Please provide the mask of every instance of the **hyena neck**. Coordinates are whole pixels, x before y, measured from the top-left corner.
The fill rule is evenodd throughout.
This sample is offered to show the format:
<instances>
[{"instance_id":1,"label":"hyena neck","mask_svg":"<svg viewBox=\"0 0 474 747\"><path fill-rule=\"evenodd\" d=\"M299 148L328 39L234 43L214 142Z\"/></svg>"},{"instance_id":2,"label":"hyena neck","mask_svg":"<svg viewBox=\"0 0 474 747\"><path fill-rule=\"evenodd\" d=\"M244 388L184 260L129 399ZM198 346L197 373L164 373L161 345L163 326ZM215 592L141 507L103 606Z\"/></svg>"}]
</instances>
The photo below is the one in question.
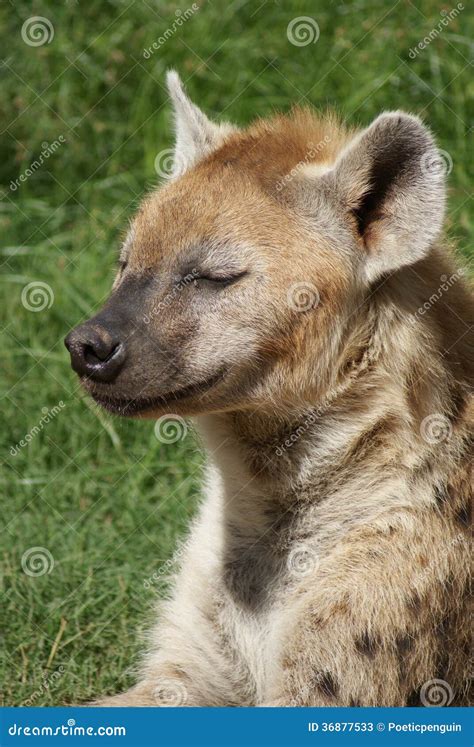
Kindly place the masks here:
<instances>
[{"instance_id":1,"label":"hyena neck","mask_svg":"<svg viewBox=\"0 0 474 747\"><path fill-rule=\"evenodd\" d=\"M382 298L373 298L367 308L361 310L339 352L340 367L325 392L319 392L308 406L281 409L265 407L197 418L207 445L214 475L209 496L221 523L222 579L228 592L246 609L265 610L273 589L284 589L288 579L288 564L292 548L317 546L319 553L327 554L352 529L380 522L383 513L388 523L404 513L433 507L437 494L443 494L469 439L468 388L456 359L446 355L446 333L462 341L463 329L447 331L443 323L415 316L420 303L417 293L408 304L406 288L402 301L386 287Z\"/></svg>"},{"instance_id":2,"label":"hyena neck","mask_svg":"<svg viewBox=\"0 0 474 747\"><path fill-rule=\"evenodd\" d=\"M447 355L447 338L463 340L466 325L459 319L457 328L447 329L444 310L438 307L431 315L420 313L425 298L431 294L426 271L421 282L413 281L411 269L375 294L345 324L346 329L334 358L333 374L326 387L293 407L275 408L264 405L229 413L199 417L199 421L213 462L221 475L224 489L228 496L258 494L274 503L280 500L285 511L289 503L321 500L334 481L353 480L355 472L378 470L388 481L392 479L395 465L408 476L435 451L443 450L443 439L433 445L425 436L428 429L452 431L452 419L461 414L468 398L468 387L457 363L458 357L455 345ZM439 283L439 268L430 284ZM456 321L456 315L450 314L450 325Z\"/></svg>"}]
</instances>

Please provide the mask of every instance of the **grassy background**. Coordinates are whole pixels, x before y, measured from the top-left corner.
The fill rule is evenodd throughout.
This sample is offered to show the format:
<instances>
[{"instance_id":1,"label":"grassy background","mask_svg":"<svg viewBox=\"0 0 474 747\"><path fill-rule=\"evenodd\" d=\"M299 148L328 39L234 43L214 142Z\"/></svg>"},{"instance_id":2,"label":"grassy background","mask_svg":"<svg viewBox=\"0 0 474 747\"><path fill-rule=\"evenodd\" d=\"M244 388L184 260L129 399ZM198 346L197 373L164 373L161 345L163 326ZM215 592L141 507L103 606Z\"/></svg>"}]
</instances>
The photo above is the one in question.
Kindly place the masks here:
<instances>
[{"instance_id":1,"label":"grassy background","mask_svg":"<svg viewBox=\"0 0 474 747\"><path fill-rule=\"evenodd\" d=\"M300 101L334 106L351 121L366 124L383 109L403 108L423 114L452 160L449 231L466 253L474 224L469 202L473 102L472 47L473 14L467 8L413 61L408 53L453 6L432 1L280 2L208 1L147 60L142 53L167 30L188 5L156 1L46 2L17 0L1 7L1 77L0 212L2 408L5 424L1 429L1 662L2 704L59 704L77 701L127 686L139 646L138 630L145 625L155 593L164 593L164 580L145 588L143 583L169 559L196 506L202 457L191 433L177 445L162 445L154 436L152 422L121 422L98 413L78 389L62 340L69 329L97 309L109 289L121 232L146 188L156 183L155 155L172 144L164 81L165 69L177 66L195 100L209 112L241 123ZM316 19L321 32L317 43L297 47L287 40L288 22L303 14ZM21 38L22 23L32 15L45 16L55 27L51 43L30 47ZM48 284L55 296L52 305L40 312L28 311L20 301L23 287L37 280ZM51 573L32 577L22 571L21 558L30 547L46 547L55 559ZM63 401L65 407L14 457L10 451L41 419L44 410ZM61 137L66 141L16 190L10 186L49 144Z\"/></svg>"}]
</instances>

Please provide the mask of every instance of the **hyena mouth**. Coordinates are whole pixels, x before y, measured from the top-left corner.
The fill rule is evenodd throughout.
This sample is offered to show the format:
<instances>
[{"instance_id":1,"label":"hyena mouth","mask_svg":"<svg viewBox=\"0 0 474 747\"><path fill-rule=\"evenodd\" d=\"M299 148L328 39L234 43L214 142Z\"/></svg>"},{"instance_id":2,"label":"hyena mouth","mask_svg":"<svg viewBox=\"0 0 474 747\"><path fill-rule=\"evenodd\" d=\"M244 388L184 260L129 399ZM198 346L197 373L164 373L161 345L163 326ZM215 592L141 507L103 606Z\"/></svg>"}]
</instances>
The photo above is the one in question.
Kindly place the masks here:
<instances>
[{"instance_id":1,"label":"hyena mouth","mask_svg":"<svg viewBox=\"0 0 474 747\"><path fill-rule=\"evenodd\" d=\"M197 395L203 395L223 380L225 376L225 370L221 370L209 378L181 388L176 389L156 397L143 397L127 398L115 397L109 394L95 390L89 390L95 401L110 412L116 414L123 416L132 416L140 414L144 414L148 411L170 405L170 406L175 402Z\"/></svg>"}]
</instances>

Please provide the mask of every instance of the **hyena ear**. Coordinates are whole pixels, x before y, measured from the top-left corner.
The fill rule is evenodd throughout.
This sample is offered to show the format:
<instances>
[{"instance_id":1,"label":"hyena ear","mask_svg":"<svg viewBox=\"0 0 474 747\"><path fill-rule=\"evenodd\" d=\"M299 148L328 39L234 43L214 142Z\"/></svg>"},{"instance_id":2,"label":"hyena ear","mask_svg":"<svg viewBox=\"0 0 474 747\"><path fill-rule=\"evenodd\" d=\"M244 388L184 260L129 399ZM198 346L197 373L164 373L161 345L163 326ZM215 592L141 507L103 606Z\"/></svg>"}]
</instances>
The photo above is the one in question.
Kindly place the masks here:
<instances>
[{"instance_id":1,"label":"hyena ear","mask_svg":"<svg viewBox=\"0 0 474 747\"><path fill-rule=\"evenodd\" d=\"M401 112L383 113L365 130L355 137L340 155L334 167L325 177L331 181L331 191L336 190L338 197L355 218L358 231L365 245L366 257L365 267L367 279L371 281L385 273L413 263L424 257L441 230L444 214L445 192L445 162L429 131L417 117Z\"/></svg>"},{"instance_id":2,"label":"hyena ear","mask_svg":"<svg viewBox=\"0 0 474 747\"><path fill-rule=\"evenodd\" d=\"M228 123L214 124L189 98L186 93L181 80L177 72L172 70L167 73L166 81L174 111L176 138L174 153L174 162L171 176L176 177L181 175L198 161L220 146L228 135L238 130Z\"/></svg>"}]
</instances>

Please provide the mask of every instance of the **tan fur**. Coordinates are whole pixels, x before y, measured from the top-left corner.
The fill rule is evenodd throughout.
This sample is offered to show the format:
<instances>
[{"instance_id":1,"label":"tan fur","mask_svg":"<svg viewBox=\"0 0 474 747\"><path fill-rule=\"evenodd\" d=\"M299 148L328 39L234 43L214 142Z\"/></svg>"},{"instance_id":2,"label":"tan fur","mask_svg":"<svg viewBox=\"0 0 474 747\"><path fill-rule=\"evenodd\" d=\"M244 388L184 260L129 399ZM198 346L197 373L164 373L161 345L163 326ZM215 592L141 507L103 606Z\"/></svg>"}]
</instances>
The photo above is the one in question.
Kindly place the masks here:
<instances>
[{"instance_id":1,"label":"tan fur","mask_svg":"<svg viewBox=\"0 0 474 747\"><path fill-rule=\"evenodd\" d=\"M466 705L470 654L468 603L470 502L472 498L472 441L473 303L466 277L460 277L421 314L419 309L455 271L454 257L430 221L442 221L442 184L418 171L418 156L435 147L418 119L388 114L359 136L330 117L304 110L258 122L246 130L215 130L206 119L200 143L181 144L191 160L182 174L146 198L135 220L125 252L127 267L118 279L110 304L141 278L149 278L155 295L137 300L127 338L131 346L131 363L114 384L87 383L88 389L103 405L121 412L113 397L152 402L137 415L154 418L167 412L193 416L210 455L204 497L181 556L170 599L161 604L135 687L127 693L98 701L102 705L341 705L386 706L419 705L423 685L436 678L446 682L454 705ZM248 276L216 293L198 280L181 289L170 306L163 303L187 260L248 271ZM397 172L383 197L366 198L380 174L368 164L386 130L408 165L401 175ZM303 310L293 308L288 295L298 282L318 290L318 303ZM204 379L224 366L223 379L204 391L180 398L165 393ZM447 431L446 438L426 431L435 417ZM172 90L186 110L181 84L173 77ZM145 313L153 319L145 329L139 317Z\"/></svg>"}]
</instances>

